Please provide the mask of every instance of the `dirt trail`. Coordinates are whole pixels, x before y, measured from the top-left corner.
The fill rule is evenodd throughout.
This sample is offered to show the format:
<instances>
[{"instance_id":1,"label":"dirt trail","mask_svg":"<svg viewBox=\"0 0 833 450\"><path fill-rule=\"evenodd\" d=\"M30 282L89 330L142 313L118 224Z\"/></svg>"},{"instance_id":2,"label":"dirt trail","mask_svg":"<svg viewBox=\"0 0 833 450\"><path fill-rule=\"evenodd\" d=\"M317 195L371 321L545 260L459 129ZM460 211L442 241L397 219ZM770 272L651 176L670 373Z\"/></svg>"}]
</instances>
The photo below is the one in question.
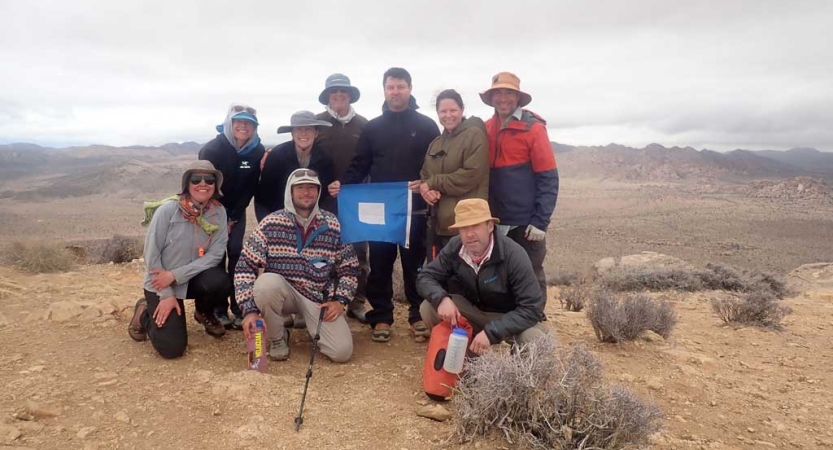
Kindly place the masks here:
<instances>
[{"instance_id":1,"label":"dirt trail","mask_svg":"<svg viewBox=\"0 0 833 450\"><path fill-rule=\"evenodd\" d=\"M183 359L169 361L158 358L149 343L134 343L124 331L141 284L140 266L130 265L86 266L67 274L28 275L0 266L0 386L0 447L50 449L251 448L363 448L367 446L401 449L441 448L454 423L439 423L415 416L415 408L427 402L421 391L421 373L425 344L414 344L407 333L401 304L390 344L371 343L368 329L350 321L356 346L352 361L340 366L318 358L308 397L304 428L297 434L293 429L309 356L310 338L294 332L290 361L272 364L269 376L244 371L245 352L241 333L231 333L219 341L205 335L191 317L192 305L188 304L189 350ZM654 400L667 415L666 428L652 438L652 449L807 448L833 447L833 399L829 393L833 382L833 291L815 291L786 301L794 310L781 333L723 326L711 312L707 294L659 294L673 303L681 320L668 342L640 342L618 345L598 344L583 314L560 311L556 300L549 301L547 326L554 330L562 347L581 342L603 360L607 378L632 388L643 398ZM464 448L512 448L495 437L460 446Z\"/></svg>"}]
</instances>

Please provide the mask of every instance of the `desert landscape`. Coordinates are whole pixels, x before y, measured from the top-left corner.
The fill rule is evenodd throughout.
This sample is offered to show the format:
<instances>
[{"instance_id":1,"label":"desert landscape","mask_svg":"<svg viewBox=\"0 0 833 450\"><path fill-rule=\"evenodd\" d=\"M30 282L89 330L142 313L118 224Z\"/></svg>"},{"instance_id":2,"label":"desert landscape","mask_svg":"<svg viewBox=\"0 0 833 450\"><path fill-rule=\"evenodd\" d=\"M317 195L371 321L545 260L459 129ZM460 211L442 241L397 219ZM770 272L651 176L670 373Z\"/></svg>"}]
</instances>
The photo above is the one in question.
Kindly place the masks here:
<instances>
[{"instance_id":1,"label":"desert landscape","mask_svg":"<svg viewBox=\"0 0 833 450\"><path fill-rule=\"evenodd\" d=\"M296 434L293 422L301 398L311 342L306 333L293 333L291 360L271 365L267 376L246 371L243 334L232 331L219 341L206 335L192 317L192 304L187 304L190 347L182 359L170 361L159 358L148 343L134 343L125 332L134 303L141 293L144 262L99 264L101 246L115 234L141 239L142 201L160 199L176 190L184 162L194 158L200 144L188 143L158 147L45 149L16 145L0 146L0 245L46 241L80 249L82 261L68 272L36 274L7 264L0 266L0 381L0 448L64 449L241 448L364 448L369 445L398 449L448 448L515 449L498 432L464 443L451 439L455 419L439 422L417 416L416 409L433 403L422 393L422 369L426 345L412 342L401 306L390 343L371 343L369 328L350 320L356 349L350 362L340 365L317 357L309 390L303 428ZM564 350L581 344L601 360L607 381L632 389L643 400L654 403L665 416L660 430L649 437L649 449L833 448L833 374L833 189L833 154L804 148L781 152L711 152L653 144L640 150L621 146L575 147L554 144L561 176L559 200L548 234L547 268L554 280L560 272L591 273L598 260L652 252L676 258L698 268L713 263L780 274L795 291L781 302L792 309L779 331L722 322L712 310L711 300L724 292L650 292L650 297L670 303L679 319L670 337L613 344L599 342L584 312L562 310L559 299L563 286L549 287L546 325Z\"/></svg>"}]
</instances>

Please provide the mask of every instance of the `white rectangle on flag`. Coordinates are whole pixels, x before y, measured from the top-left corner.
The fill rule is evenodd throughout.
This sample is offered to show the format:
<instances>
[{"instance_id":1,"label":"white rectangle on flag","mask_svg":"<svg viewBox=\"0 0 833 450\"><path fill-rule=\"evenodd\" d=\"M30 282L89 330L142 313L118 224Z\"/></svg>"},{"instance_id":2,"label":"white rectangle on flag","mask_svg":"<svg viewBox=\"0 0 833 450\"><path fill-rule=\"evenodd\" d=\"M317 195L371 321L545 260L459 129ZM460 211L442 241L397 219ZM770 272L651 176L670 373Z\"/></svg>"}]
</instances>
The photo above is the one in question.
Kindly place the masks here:
<instances>
[{"instance_id":1,"label":"white rectangle on flag","mask_svg":"<svg viewBox=\"0 0 833 450\"><path fill-rule=\"evenodd\" d=\"M368 203L358 202L358 220L363 223L375 225L385 225L385 203Z\"/></svg>"}]
</instances>

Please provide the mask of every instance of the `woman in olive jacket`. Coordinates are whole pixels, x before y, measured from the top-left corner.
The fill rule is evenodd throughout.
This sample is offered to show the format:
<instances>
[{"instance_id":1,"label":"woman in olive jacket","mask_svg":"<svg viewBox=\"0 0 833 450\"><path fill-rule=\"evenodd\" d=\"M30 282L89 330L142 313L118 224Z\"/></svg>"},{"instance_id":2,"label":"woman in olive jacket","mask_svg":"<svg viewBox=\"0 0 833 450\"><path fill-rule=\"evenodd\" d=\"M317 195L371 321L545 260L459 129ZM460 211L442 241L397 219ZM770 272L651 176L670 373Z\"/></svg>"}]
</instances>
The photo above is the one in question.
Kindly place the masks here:
<instances>
[{"instance_id":1,"label":"woman in olive jacket","mask_svg":"<svg viewBox=\"0 0 833 450\"><path fill-rule=\"evenodd\" d=\"M488 201L489 171L488 153L489 149L484 122L476 117L464 118L464 105L460 94L452 89L441 91L436 100L436 107L440 122L445 130L430 144L420 173L421 179L410 183L411 190L419 193L429 205L428 237L427 256L431 261L456 233L448 227L454 223L454 209L458 201L470 198L480 198Z\"/></svg>"}]
</instances>

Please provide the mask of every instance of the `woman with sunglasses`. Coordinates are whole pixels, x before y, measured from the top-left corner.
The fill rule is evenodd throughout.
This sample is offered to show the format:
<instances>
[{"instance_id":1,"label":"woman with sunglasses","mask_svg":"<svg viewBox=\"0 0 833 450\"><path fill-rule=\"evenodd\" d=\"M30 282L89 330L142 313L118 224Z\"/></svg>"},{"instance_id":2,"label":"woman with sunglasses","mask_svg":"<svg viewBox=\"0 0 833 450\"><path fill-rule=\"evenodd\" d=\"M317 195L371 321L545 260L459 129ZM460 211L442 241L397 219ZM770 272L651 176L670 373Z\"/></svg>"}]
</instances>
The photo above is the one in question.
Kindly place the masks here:
<instances>
[{"instance_id":1,"label":"woman with sunglasses","mask_svg":"<svg viewBox=\"0 0 833 450\"><path fill-rule=\"evenodd\" d=\"M227 213L229 238L227 247L228 271L232 276L242 250L246 224L246 211L255 192L260 174L260 161L264 154L264 148L257 133L258 122L256 110L249 106L234 103L229 109L223 124L217 126L218 135L201 149L198 159L210 161L224 176L224 194L220 201ZM224 300L217 308L215 315L227 329L241 329L242 318L239 307L232 292L230 302ZM231 319L228 314L229 306L235 318Z\"/></svg>"},{"instance_id":2,"label":"woman with sunglasses","mask_svg":"<svg viewBox=\"0 0 833 450\"><path fill-rule=\"evenodd\" d=\"M225 329L214 315L214 308L228 297L233 289L232 278L219 266L225 253L228 238L226 210L217 199L222 195L220 190L224 179L223 174L207 161L194 161L182 175L180 194L158 204L152 214L144 246L144 257L147 268L144 283L144 297L136 303L133 316L128 327L128 334L136 341L150 340L157 352L166 359L176 358L184 354L187 344L187 334L183 300L193 298L195 302L194 320L203 325L207 334L219 338L225 334Z\"/></svg>"},{"instance_id":3,"label":"woman with sunglasses","mask_svg":"<svg viewBox=\"0 0 833 450\"><path fill-rule=\"evenodd\" d=\"M420 174L421 180L412 181L409 185L412 191L419 193L429 205L428 237L429 243L427 250L429 261L444 247L457 232L448 228L455 222L454 209L458 201L470 198L488 199L489 174L488 143L484 121L474 116L465 119L463 99L453 88L441 92L436 99L436 110L444 130L429 146Z\"/></svg>"}]
</instances>

